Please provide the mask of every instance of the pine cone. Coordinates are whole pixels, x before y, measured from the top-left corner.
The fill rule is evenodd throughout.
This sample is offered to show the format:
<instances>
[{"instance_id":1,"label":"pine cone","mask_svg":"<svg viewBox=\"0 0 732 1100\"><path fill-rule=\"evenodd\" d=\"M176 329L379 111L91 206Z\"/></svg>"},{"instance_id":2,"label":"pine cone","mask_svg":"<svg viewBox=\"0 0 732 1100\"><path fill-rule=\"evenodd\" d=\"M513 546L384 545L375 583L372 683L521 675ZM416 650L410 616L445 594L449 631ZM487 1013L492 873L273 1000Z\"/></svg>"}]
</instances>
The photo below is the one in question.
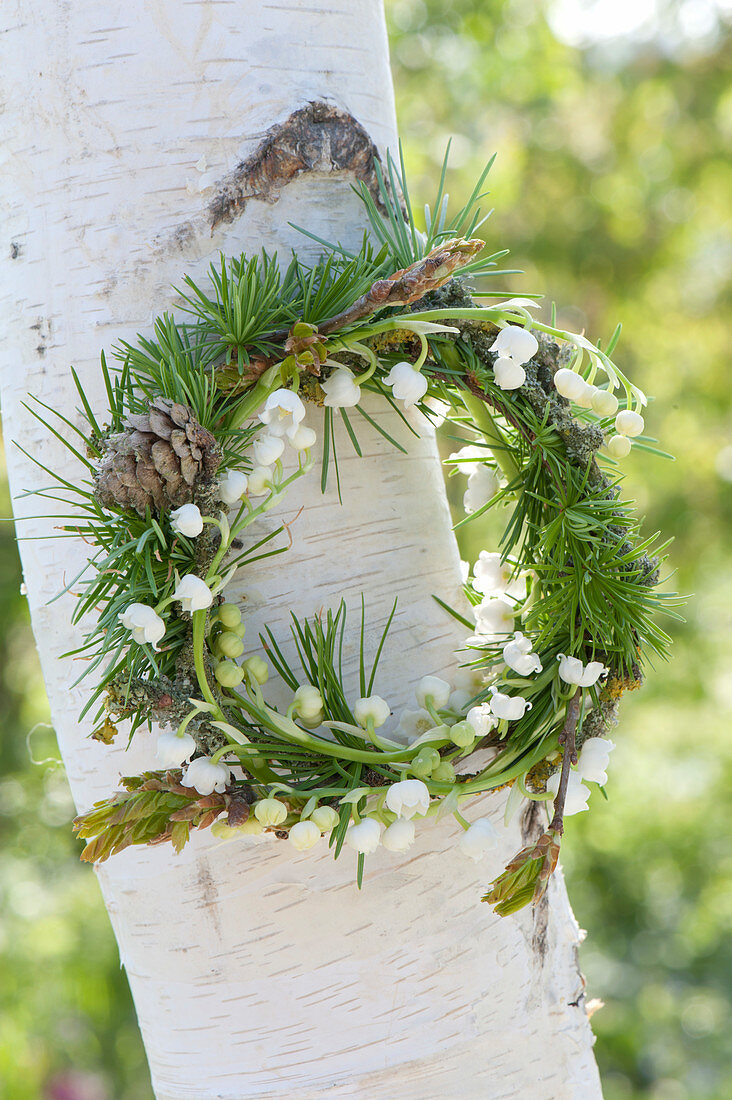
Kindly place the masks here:
<instances>
[{"instance_id":1,"label":"pine cone","mask_svg":"<svg viewBox=\"0 0 732 1100\"><path fill-rule=\"evenodd\" d=\"M193 500L199 490L208 486L213 479L221 459L221 454L212 433L198 423L189 407L161 397L151 402L147 414L131 414L126 418L124 431L108 437L104 443L104 454L96 476L96 497L103 506L133 509L143 517L147 507L156 512L180 506Z\"/></svg>"}]
</instances>

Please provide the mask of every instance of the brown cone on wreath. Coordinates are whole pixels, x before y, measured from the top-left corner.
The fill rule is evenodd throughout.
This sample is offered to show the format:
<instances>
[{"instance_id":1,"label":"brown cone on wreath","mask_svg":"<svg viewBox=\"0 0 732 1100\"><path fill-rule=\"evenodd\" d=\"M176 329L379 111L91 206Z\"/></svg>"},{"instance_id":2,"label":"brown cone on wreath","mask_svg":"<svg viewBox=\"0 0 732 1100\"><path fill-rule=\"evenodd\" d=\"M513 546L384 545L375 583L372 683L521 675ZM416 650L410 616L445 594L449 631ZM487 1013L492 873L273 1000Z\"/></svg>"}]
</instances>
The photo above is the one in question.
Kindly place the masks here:
<instances>
[{"instance_id":1,"label":"brown cone on wreath","mask_svg":"<svg viewBox=\"0 0 732 1100\"><path fill-rule=\"evenodd\" d=\"M194 499L198 491L210 486L221 459L221 452L212 433L201 426L188 406L160 397L149 403L147 414L129 414L124 423L124 431L110 436L103 442L103 455L96 477L95 497L104 507L132 509L144 517L148 506L153 513L180 506Z\"/></svg>"}]
</instances>

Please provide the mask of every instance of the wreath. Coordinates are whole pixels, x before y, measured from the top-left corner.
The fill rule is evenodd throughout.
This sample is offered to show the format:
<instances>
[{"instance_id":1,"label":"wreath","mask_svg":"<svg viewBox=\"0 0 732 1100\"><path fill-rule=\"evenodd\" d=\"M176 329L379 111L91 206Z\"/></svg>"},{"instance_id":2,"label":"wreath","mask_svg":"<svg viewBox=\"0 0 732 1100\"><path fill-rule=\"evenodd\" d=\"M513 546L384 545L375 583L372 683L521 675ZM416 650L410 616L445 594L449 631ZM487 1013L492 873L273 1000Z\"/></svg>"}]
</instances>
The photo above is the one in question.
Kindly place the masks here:
<instances>
[{"instance_id":1,"label":"wreath","mask_svg":"<svg viewBox=\"0 0 732 1100\"><path fill-rule=\"evenodd\" d=\"M186 276L180 317L159 316L152 336L121 344L102 368L110 408L100 424L75 372L83 429L40 401L38 415L86 469L79 486L52 473L54 485L38 492L74 506L65 532L96 549L66 590L78 595L73 621L97 620L76 651L97 683L83 713L96 707L94 738L110 744L122 718L130 721L130 738L142 724L158 724L157 770L122 779L122 788L75 821L87 861L100 861L130 845L169 842L179 852L196 828L230 839L271 833L300 852L328 842L336 858L345 846L356 851L359 887L369 852L408 850L424 817L455 819L461 852L477 860L496 843L498 831L487 818L468 822L462 811L474 797L509 786L507 818L527 800L553 802L552 817L539 840L520 851L483 898L505 915L542 896L557 859L565 816L586 809L592 784L604 785L618 698L640 683L645 658L662 655L669 639L656 622L659 610L671 615L674 596L658 592L659 556L621 495L617 464L633 447L658 453L644 433L644 395L611 360L619 328L606 347L531 316L537 301L523 297L477 305L468 288L495 271L502 252L484 257L479 203L489 164L462 210L448 219L443 174L423 232L416 225L402 167L390 160L378 175L384 218L365 185L359 191L371 230L356 253L318 238L322 257L311 266L295 255L285 269L271 256L220 258L204 287ZM452 684L424 670L413 707L396 716L373 688L394 610L371 657L365 651L366 607L361 605L359 683L344 683L339 660L347 630L346 606L292 622L297 664L268 627L252 646L239 607L224 598L235 571L282 549L257 532L257 521L311 472L316 432L303 424L308 402L323 407L321 484L338 471L334 426L339 416L356 451L358 416L403 450L359 403L364 391L380 395L415 433L414 419L447 424L461 445L446 461L452 476L467 477L461 526L494 509L504 520L498 552L482 551L463 587L475 620L435 597L467 630ZM277 676L292 693L286 712L267 702L269 676ZM282 462L287 450L297 456L293 473Z\"/></svg>"}]
</instances>

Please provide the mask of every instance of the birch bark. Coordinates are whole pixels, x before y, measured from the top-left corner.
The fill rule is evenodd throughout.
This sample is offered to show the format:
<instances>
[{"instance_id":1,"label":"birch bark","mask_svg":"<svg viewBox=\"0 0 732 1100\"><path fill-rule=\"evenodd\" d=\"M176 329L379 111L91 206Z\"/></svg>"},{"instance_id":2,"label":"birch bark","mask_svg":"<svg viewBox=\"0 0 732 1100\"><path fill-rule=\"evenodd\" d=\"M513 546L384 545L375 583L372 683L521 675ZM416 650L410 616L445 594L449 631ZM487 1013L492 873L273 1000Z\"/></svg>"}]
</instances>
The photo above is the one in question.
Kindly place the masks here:
<instances>
[{"instance_id":1,"label":"birch bark","mask_svg":"<svg viewBox=\"0 0 732 1100\"><path fill-rule=\"evenodd\" d=\"M12 446L12 439L70 479L81 476L66 454L20 406L29 391L73 418L75 402L68 368L74 364L100 413L105 408L98 375L99 350L148 330L152 315L172 305L171 287L185 271L199 278L219 251L287 250L296 240L288 221L353 244L362 232L363 216L343 174L330 172L326 156L315 171L288 184L274 204L251 200L238 218L211 231L203 215L219 181L255 148L268 127L314 99L330 101L355 116L381 149L394 144L395 120L381 0L283 0L226 2L157 0L49 5L41 0L7 0L2 9L4 127L0 192L6 236L0 268L0 310L5 326L2 390L8 461L32 616L56 728L76 803L82 811L114 789L118 777L152 765L152 738L140 734L128 752L97 745L77 718L86 689L70 687L79 666L59 656L81 639L69 626L73 596L47 604L88 553L80 542L49 539L54 519L35 519L39 503L21 494L47 480ZM591 1099L600 1095L576 954L578 931L559 875L549 891L549 907L501 921L477 901L486 880L522 842L516 825L489 867L453 859L454 830L444 823L425 830L408 857L377 853L359 896L350 859L283 851L279 845L226 845L202 834L177 858L162 848L127 851L98 870L100 882L133 992L158 1100L355 1097L365 1100L522 1097ZM294 547L282 564L248 571L238 586L250 614L249 639L265 620L282 636L290 607L305 615L345 597L353 609L363 590L376 630L397 592L401 607L377 690L396 707L404 705L421 674L449 672L459 635L430 597L458 598L459 573L434 440L427 436L403 458L372 432L361 432L364 461L341 447L344 505L320 496L317 475L283 514L292 525Z\"/></svg>"}]
</instances>

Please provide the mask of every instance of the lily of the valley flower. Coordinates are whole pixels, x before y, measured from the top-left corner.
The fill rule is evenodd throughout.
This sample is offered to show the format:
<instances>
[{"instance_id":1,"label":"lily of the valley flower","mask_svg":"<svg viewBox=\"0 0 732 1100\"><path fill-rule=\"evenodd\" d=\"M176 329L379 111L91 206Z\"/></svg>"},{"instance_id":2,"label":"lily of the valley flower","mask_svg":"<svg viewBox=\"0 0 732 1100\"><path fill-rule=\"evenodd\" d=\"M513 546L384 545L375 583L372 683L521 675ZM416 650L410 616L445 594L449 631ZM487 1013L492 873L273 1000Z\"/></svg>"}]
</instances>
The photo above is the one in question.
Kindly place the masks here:
<instances>
[{"instance_id":1,"label":"lily of the valley flower","mask_svg":"<svg viewBox=\"0 0 732 1100\"><path fill-rule=\"evenodd\" d=\"M305 820L296 823L290 829L288 835L289 842L299 851L304 851L308 850L321 840L321 832L317 825L311 820Z\"/></svg>"},{"instance_id":2,"label":"lily of the valley flower","mask_svg":"<svg viewBox=\"0 0 732 1100\"><path fill-rule=\"evenodd\" d=\"M484 703L472 708L467 714L466 721L473 729L477 737L481 738L486 736L498 725L498 719L492 712L489 704Z\"/></svg>"},{"instance_id":3,"label":"lily of the valley flower","mask_svg":"<svg viewBox=\"0 0 732 1100\"><path fill-rule=\"evenodd\" d=\"M424 708L429 704L439 710L447 705L451 691L450 684L437 676L427 675L421 679L416 689L416 698L420 707Z\"/></svg>"},{"instance_id":4,"label":"lily of the valley flower","mask_svg":"<svg viewBox=\"0 0 732 1100\"><path fill-rule=\"evenodd\" d=\"M290 390L282 388L273 392L266 400L263 411L259 413L259 420L267 426L272 435L281 436L287 433L289 437L295 433L299 424L305 416L305 407L297 394Z\"/></svg>"},{"instance_id":5,"label":"lily of the valley flower","mask_svg":"<svg viewBox=\"0 0 732 1100\"><path fill-rule=\"evenodd\" d=\"M182 786L196 789L199 794L206 796L214 792L223 793L230 779L231 773L230 768L225 764L221 763L215 764L209 756L203 756L195 759L190 763L181 781Z\"/></svg>"},{"instance_id":6,"label":"lily of the valley flower","mask_svg":"<svg viewBox=\"0 0 732 1100\"><path fill-rule=\"evenodd\" d=\"M358 853L369 854L373 853L379 845L381 836L382 826L375 818L365 817L357 824L352 824L347 830L345 839L347 844Z\"/></svg>"},{"instance_id":7,"label":"lily of the valley flower","mask_svg":"<svg viewBox=\"0 0 732 1100\"><path fill-rule=\"evenodd\" d=\"M284 439L280 436L275 435L268 433L264 433L255 440L253 447L253 452L256 465L262 467L268 467L274 464L281 456L284 450Z\"/></svg>"},{"instance_id":8,"label":"lily of the valley flower","mask_svg":"<svg viewBox=\"0 0 732 1100\"><path fill-rule=\"evenodd\" d=\"M466 445L457 451L450 454L447 460L448 463L455 463L455 467L458 472L468 476L480 468L486 461L489 457L487 448L474 445Z\"/></svg>"},{"instance_id":9,"label":"lily of the valley flower","mask_svg":"<svg viewBox=\"0 0 732 1100\"><path fill-rule=\"evenodd\" d=\"M171 527L175 533L188 537L196 537L201 534L204 525L201 513L197 505L193 503L188 503L170 512Z\"/></svg>"},{"instance_id":10,"label":"lily of the valley flower","mask_svg":"<svg viewBox=\"0 0 732 1100\"><path fill-rule=\"evenodd\" d=\"M187 732L180 735L171 731L161 733L158 737L157 742L156 760L162 768L176 768L189 761L196 748L196 742Z\"/></svg>"},{"instance_id":11,"label":"lily of the valley flower","mask_svg":"<svg viewBox=\"0 0 732 1100\"><path fill-rule=\"evenodd\" d=\"M495 847L498 842L500 835L499 830L486 818L481 818L474 822L462 835L459 842L459 848L462 853L475 861L480 860L486 852Z\"/></svg>"},{"instance_id":12,"label":"lily of the valley flower","mask_svg":"<svg viewBox=\"0 0 732 1100\"><path fill-rule=\"evenodd\" d=\"M638 413L631 410L623 410L616 415L615 422L615 427L617 432L621 435L629 437L635 437L641 435L644 430L645 425L643 416Z\"/></svg>"},{"instance_id":13,"label":"lily of the valley flower","mask_svg":"<svg viewBox=\"0 0 732 1100\"><path fill-rule=\"evenodd\" d=\"M249 476L248 483L248 491L251 496L256 497L267 495L272 487L273 481L273 472L270 467L258 466L253 469Z\"/></svg>"},{"instance_id":14,"label":"lily of the valley flower","mask_svg":"<svg viewBox=\"0 0 732 1100\"><path fill-rule=\"evenodd\" d=\"M531 703L521 697L504 694L493 688L493 693L489 703L492 713L499 719L510 721L515 721L521 719L527 709L531 709Z\"/></svg>"},{"instance_id":15,"label":"lily of the valley flower","mask_svg":"<svg viewBox=\"0 0 732 1100\"><path fill-rule=\"evenodd\" d=\"M353 711L355 719L358 725L364 728L371 722L374 728L378 728L386 722L391 712L389 704L381 697L377 695L358 699L354 705Z\"/></svg>"},{"instance_id":16,"label":"lily of the valley flower","mask_svg":"<svg viewBox=\"0 0 732 1100\"><path fill-rule=\"evenodd\" d=\"M607 674L609 670L599 662L595 661L585 665L577 658L560 654L557 659L559 660L559 677L567 684L585 688L593 686L601 677Z\"/></svg>"},{"instance_id":17,"label":"lily of the valley flower","mask_svg":"<svg viewBox=\"0 0 732 1100\"><path fill-rule=\"evenodd\" d=\"M183 610L191 613L211 607L213 599L212 592L204 580L193 574L186 574L179 582L173 595L174 600L180 601Z\"/></svg>"},{"instance_id":18,"label":"lily of the valley flower","mask_svg":"<svg viewBox=\"0 0 732 1100\"><path fill-rule=\"evenodd\" d=\"M630 453L632 446L631 440L623 435L614 435L607 440L606 447L608 454L612 457L618 459L625 458Z\"/></svg>"},{"instance_id":19,"label":"lily of the valley flower","mask_svg":"<svg viewBox=\"0 0 732 1100\"><path fill-rule=\"evenodd\" d=\"M615 415L618 408L618 400L610 390L605 390L597 388L591 398L591 407L598 416L607 417Z\"/></svg>"},{"instance_id":20,"label":"lily of the valley flower","mask_svg":"<svg viewBox=\"0 0 732 1100\"><path fill-rule=\"evenodd\" d=\"M164 620L157 614L153 608L141 603L132 603L118 617L123 626L131 632L134 641L139 644L149 643L157 650L158 644L165 634L166 628Z\"/></svg>"},{"instance_id":21,"label":"lily of the valley flower","mask_svg":"<svg viewBox=\"0 0 732 1100\"><path fill-rule=\"evenodd\" d=\"M491 348L497 356L494 366L494 374L496 383L501 389L512 390L520 387L525 382L526 376L523 364L529 361L538 349L538 341L529 331L522 327L510 325L500 331Z\"/></svg>"},{"instance_id":22,"label":"lily of the valley flower","mask_svg":"<svg viewBox=\"0 0 732 1100\"><path fill-rule=\"evenodd\" d=\"M435 727L434 718L425 710L421 708L417 710L405 709L402 713L395 734L404 739L407 743L411 743Z\"/></svg>"},{"instance_id":23,"label":"lily of the valley flower","mask_svg":"<svg viewBox=\"0 0 732 1100\"><path fill-rule=\"evenodd\" d=\"M526 379L526 373L522 365L507 357L499 357L494 364L494 376L496 384L504 391L510 391L521 387L524 383Z\"/></svg>"},{"instance_id":24,"label":"lily of the valley flower","mask_svg":"<svg viewBox=\"0 0 732 1100\"><path fill-rule=\"evenodd\" d=\"M587 803L591 792L582 782L582 777L575 771L570 771L568 781L564 810L564 816L570 816L588 809ZM560 771L555 771L547 780L547 791L556 799L561 775Z\"/></svg>"},{"instance_id":25,"label":"lily of the valley flower","mask_svg":"<svg viewBox=\"0 0 732 1100\"><path fill-rule=\"evenodd\" d=\"M558 393L562 396L577 403L581 403L588 393L592 389L581 375L577 372L568 368L561 368L554 374L554 384Z\"/></svg>"},{"instance_id":26,"label":"lily of the valley flower","mask_svg":"<svg viewBox=\"0 0 732 1100\"><path fill-rule=\"evenodd\" d=\"M265 827L276 827L285 821L288 812L285 804L278 799L269 797L258 801L254 806L254 813L257 820Z\"/></svg>"},{"instance_id":27,"label":"lily of the valley flower","mask_svg":"<svg viewBox=\"0 0 732 1100\"><path fill-rule=\"evenodd\" d=\"M316 442L317 438L316 432L311 428L305 425L301 424L297 426L296 430L289 435L289 440L293 448L297 451L310 450Z\"/></svg>"},{"instance_id":28,"label":"lily of the valley flower","mask_svg":"<svg viewBox=\"0 0 732 1100\"><path fill-rule=\"evenodd\" d=\"M474 566L473 571L474 578L473 585L476 591L486 594L504 591L510 581L513 569L510 563L502 560L501 554L482 550Z\"/></svg>"},{"instance_id":29,"label":"lily of the valley flower","mask_svg":"<svg viewBox=\"0 0 732 1100\"><path fill-rule=\"evenodd\" d=\"M392 387L393 396L404 402L405 408L410 408L423 397L428 388L428 381L421 372L417 370L409 362L399 362L393 366L384 379L385 384Z\"/></svg>"},{"instance_id":30,"label":"lily of the valley flower","mask_svg":"<svg viewBox=\"0 0 732 1100\"><path fill-rule=\"evenodd\" d=\"M474 608L476 619L476 632L481 635L505 634L513 631L516 612L512 604L503 596L486 598Z\"/></svg>"},{"instance_id":31,"label":"lily of the valley flower","mask_svg":"<svg viewBox=\"0 0 732 1100\"><path fill-rule=\"evenodd\" d=\"M385 801L386 807L398 817L410 819L416 814L425 815L429 808L429 791L425 783L418 779L411 779L395 783L388 788Z\"/></svg>"},{"instance_id":32,"label":"lily of the valley flower","mask_svg":"<svg viewBox=\"0 0 732 1100\"><path fill-rule=\"evenodd\" d=\"M503 651L503 657L505 662L509 667L523 676L527 676L535 672L542 672L542 665L538 655L532 652L532 642L520 632L516 632L513 639L505 644Z\"/></svg>"},{"instance_id":33,"label":"lily of the valley flower","mask_svg":"<svg viewBox=\"0 0 732 1100\"><path fill-rule=\"evenodd\" d=\"M414 842L415 838L415 824L410 820L406 820L402 818L394 822L386 828L381 838L381 842L384 848L392 852L403 852L409 849Z\"/></svg>"},{"instance_id":34,"label":"lily of the valley flower","mask_svg":"<svg viewBox=\"0 0 732 1100\"><path fill-rule=\"evenodd\" d=\"M242 666L245 674L256 681L258 684L262 685L266 683L269 677L269 667L264 659L258 655L254 655L246 660Z\"/></svg>"},{"instance_id":35,"label":"lily of the valley flower","mask_svg":"<svg viewBox=\"0 0 732 1100\"><path fill-rule=\"evenodd\" d=\"M332 806L319 806L311 813L311 819L316 825L322 833L330 832L339 821L339 814Z\"/></svg>"},{"instance_id":36,"label":"lily of the valley flower","mask_svg":"<svg viewBox=\"0 0 732 1100\"><path fill-rule=\"evenodd\" d=\"M508 358L519 364L527 363L537 351L539 346L536 337L524 327L512 325L508 325L499 332L491 348L498 357Z\"/></svg>"},{"instance_id":37,"label":"lily of the valley flower","mask_svg":"<svg viewBox=\"0 0 732 1100\"><path fill-rule=\"evenodd\" d=\"M499 488L499 481L495 472L489 466L482 465L469 475L467 487L463 497L463 507L466 514L471 514L477 511L493 497Z\"/></svg>"},{"instance_id":38,"label":"lily of the valley flower","mask_svg":"<svg viewBox=\"0 0 732 1100\"><path fill-rule=\"evenodd\" d=\"M323 715L323 699L319 689L309 684L303 684L296 690L293 703L295 712L302 718L307 721L313 721Z\"/></svg>"},{"instance_id":39,"label":"lily of the valley flower","mask_svg":"<svg viewBox=\"0 0 732 1100\"><path fill-rule=\"evenodd\" d=\"M610 739L599 737L591 737L584 742L580 751L577 767L577 773L583 781L595 782L602 786L607 782L607 770L610 754L616 746Z\"/></svg>"},{"instance_id":40,"label":"lily of the valley flower","mask_svg":"<svg viewBox=\"0 0 732 1100\"><path fill-rule=\"evenodd\" d=\"M235 470L227 470L220 476L217 495L219 500L226 504L231 505L235 504L242 498L246 491L248 482L247 475L241 471Z\"/></svg>"},{"instance_id":41,"label":"lily of the valley flower","mask_svg":"<svg viewBox=\"0 0 732 1100\"><path fill-rule=\"evenodd\" d=\"M325 407L339 408L357 406L361 398L360 386L355 382L355 377L352 371L345 367L338 367L321 386L326 395L324 401Z\"/></svg>"}]
</instances>

